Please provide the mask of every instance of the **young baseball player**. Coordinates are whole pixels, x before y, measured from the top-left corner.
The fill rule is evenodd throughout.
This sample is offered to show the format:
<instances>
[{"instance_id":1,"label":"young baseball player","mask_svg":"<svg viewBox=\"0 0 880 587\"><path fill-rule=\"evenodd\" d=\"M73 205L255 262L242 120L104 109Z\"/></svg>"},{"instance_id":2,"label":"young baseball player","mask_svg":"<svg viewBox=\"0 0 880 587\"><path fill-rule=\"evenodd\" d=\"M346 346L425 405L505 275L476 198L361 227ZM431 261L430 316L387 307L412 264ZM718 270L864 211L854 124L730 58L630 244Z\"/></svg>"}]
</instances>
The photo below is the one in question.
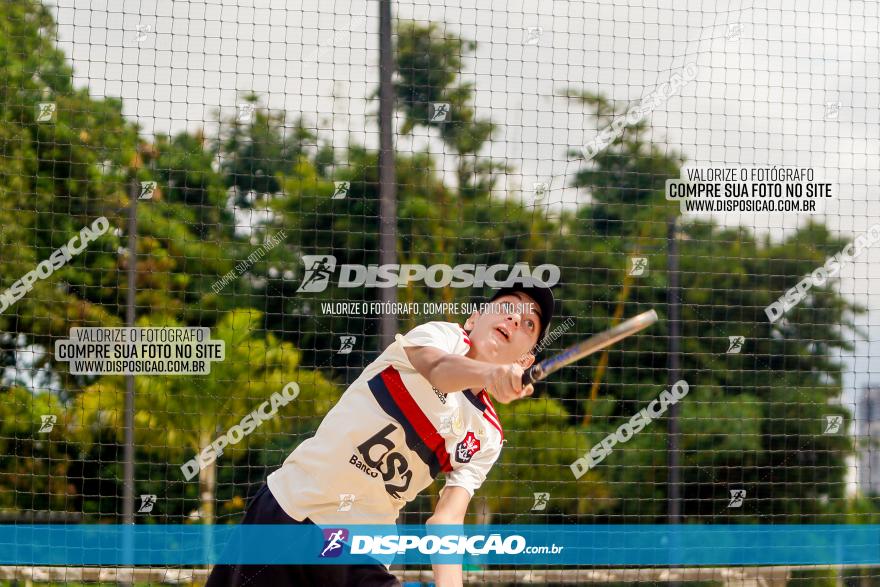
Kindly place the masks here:
<instances>
[{"instance_id":1,"label":"young baseball player","mask_svg":"<svg viewBox=\"0 0 880 587\"><path fill-rule=\"evenodd\" d=\"M400 509L444 472L445 482L429 524L463 524L470 500L499 456L505 434L489 395L504 404L533 394L532 385L522 387L522 374L535 360L532 350L543 337L552 318L554 302L550 289L536 282L498 289L483 312L474 312L464 323L428 322L400 336L353 382L325 417L314 436L301 443L269 478L248 507L243 524L312 523L322 526L354 524L395 524ZM309 585L400 586L384 564L355 565L217 565L209 578L208 586ZM462 586L461 565L433 565L437 587Z\"/></svg>"}]
</instances>

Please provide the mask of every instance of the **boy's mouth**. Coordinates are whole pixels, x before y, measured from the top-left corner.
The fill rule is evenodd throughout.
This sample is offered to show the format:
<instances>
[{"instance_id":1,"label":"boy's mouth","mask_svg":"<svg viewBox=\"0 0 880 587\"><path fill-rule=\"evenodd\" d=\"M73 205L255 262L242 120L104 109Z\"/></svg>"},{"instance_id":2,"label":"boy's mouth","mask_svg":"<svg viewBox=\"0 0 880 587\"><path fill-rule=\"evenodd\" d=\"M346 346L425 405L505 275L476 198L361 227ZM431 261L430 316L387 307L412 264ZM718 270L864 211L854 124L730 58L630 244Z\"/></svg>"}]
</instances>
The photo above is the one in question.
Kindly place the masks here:
<instances>
[{"instance_id":1,"label":"boy's mouth","mask_svg":"<svg viewBox=\"0 0 880 587\"><path fill-rule=\"evenodd\" d=\"M510 340L510 333L507 328L507 327L503 325L499 325L495 330L501 334L507 342L508 341Z\"/></svg>"}]
</instances>

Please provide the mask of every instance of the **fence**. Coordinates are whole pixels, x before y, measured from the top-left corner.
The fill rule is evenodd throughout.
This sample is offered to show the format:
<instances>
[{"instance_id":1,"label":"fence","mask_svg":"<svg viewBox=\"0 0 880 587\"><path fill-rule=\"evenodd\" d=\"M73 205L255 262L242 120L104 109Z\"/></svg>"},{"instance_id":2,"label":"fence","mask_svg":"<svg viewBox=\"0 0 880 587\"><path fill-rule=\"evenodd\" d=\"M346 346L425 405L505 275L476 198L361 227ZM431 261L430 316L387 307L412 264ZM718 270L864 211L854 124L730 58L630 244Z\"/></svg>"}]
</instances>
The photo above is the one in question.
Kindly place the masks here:
<instances>
[{"instance_id":1,"label":"fence","mask_svg":"<svg viewBox=\"0 0 880 587\"><path fill-rule=\"evenodd\" d=\"M430 320L460 323L504 281L532 275L553 285L557 311L537 360L649 308L661 315L658 324L539 382L532 398L493 406L504 432L504 449L470 504L468 524L868 524L880 521L880 462L874 443L878 422L876 293L880 215L877 210L877 16L875 7L851 1L806 12L780 7L641 7L554 0L532 6L363 2L294 5L280 0L128 3L8 0L0 19L0 510L3 523L233 524L271 471L275 471L394 337ZM875 566L789 564L764 568L464 569L470 582L878 582ZM2 566L0 580L203 582L207 569ZM442 476L403 509L398 523L423 524L437 505ZM357 511L358 495L340 493L338 512ZM429 581L425 570L393 568L410 581ZM391 8L387 30L380 27L380 6Z\"/></svg>"}]
</instances>

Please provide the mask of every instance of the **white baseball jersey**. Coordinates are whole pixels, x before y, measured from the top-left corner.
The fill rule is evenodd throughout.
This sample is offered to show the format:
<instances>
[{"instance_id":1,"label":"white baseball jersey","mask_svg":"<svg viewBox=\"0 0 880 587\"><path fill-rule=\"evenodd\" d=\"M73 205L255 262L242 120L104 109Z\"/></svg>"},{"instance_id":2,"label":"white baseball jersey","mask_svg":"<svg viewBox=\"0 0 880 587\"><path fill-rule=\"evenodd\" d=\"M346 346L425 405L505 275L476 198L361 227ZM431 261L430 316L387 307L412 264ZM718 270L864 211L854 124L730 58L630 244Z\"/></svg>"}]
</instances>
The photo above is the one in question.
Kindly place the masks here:
<instances>
[{"instance_id":1,"label":"white baseball jersey","mask_svg":"<svg viewBox=\"0 0 880 587\"><path fill-rule=\"evenodd\" d=\"M440 393L413 368L403 349L410 346L432 346L451 354L465 355L471 345L466 333L457 323L431 322L415 328L405 336L398 334L395 341L352 383L323 420L314 436L302 442L267 480L271 492L285 512L296 520L310 519L317 524L394 524L400 509L430 484L441 471L445 474L446 486L462 486L472 495L483 482L499 455L503 440L503 429L486 390Z\"/></svg>"}]
</instances>

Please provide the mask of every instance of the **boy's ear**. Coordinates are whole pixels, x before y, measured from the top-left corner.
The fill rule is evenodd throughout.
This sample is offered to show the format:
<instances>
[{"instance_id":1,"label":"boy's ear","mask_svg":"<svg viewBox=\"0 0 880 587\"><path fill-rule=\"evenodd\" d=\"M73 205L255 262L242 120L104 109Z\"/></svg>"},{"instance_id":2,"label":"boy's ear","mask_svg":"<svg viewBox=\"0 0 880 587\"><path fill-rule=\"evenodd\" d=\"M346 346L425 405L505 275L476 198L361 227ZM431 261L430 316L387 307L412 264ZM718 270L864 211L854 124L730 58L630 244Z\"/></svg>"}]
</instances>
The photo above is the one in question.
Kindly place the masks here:
<instances>
[{"instance_id":1,"label":"boy's ear","mask_svg":"<svg viewBox=\"0 0 880 587\"><path fill-rule=\"evenodd\" d=\"M476 319L479 317L480 313L476 311L474 311L465 322L463 329L469 332L472 330L475 324Z\"/></svg>"}]
</instances>

